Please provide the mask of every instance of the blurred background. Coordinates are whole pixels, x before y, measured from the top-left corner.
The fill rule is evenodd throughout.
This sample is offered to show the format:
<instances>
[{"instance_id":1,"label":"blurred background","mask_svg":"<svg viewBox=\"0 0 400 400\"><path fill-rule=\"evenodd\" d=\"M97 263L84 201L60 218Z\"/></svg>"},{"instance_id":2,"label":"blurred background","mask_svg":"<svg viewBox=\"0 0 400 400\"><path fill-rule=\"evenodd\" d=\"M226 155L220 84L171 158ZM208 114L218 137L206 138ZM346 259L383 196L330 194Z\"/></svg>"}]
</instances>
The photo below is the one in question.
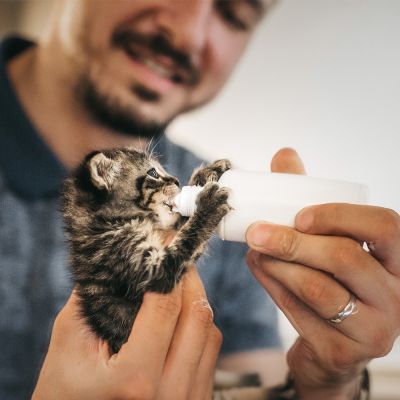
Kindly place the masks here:
<instances>
[{"instance_id":1,"label":"blurred background","mask_svg":"<svg viewBox=\"0 0 400 400\"><path fill-rule=\"evenodd\" d=\"M171 125L168 132L171 139L186 146L206 159L229 158L239 167L254 170L267 170L273 154L281 147L288 146L296 148L304 160L309 175L361 182L370 186L370 203L400 210L400 114L399 110L400 90L400 0L281 0L260 26L246 55L221 95L209 106L180 118ZM0 36L12 32L20 32L34 38L39 35L52 6L52 0L0 0ZM372 363L374 399L400 399L400 344L397 344L390 355ZM290 346L296 334L282 315L281 326L286 348Z\"/></svg>"}]
</instances>

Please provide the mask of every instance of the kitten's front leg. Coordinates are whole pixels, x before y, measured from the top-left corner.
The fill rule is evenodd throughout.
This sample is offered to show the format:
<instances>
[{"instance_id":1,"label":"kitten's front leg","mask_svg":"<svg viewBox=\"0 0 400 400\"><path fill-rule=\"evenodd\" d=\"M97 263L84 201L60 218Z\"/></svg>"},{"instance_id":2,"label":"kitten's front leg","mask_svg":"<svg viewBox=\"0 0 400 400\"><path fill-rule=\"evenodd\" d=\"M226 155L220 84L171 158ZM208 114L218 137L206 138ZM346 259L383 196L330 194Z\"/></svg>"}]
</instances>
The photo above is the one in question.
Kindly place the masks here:
<instances>
[{"instance_id":1,"label":"kitten's front leg","mask_svg":"<svg viewBox=\"0 0 400 400\"><path fill-rule=\"evenodd\" d=\"M221 220L229 211L230 207L227 202L229 193L228 189L220 186L215 182L209 182L199 194L196 203L197 207L194 214L181 229L177 234L172 244L184 254L186 260L193 263L202 252L207 242L210 238Z\"/></svg>"},{"instance_id":2,"label":"kitten's front leg","mask_svg":"<svg viewBox=\"0 0 400 400\"><path fill-rule=\"evenodd\" d=\"M160 268L162 272L162 277L151 282L147 290L152 290L164 292L170 292L186 270L187 266L192 265L201 254L207 242L223 217L226 215L230 208L227 202L229 193L227 188L221 188L216 182L209 182L197 198L197 209L194 214L178 232L173 241L167 248L156 269Z\"/></svg>"},{"instance_id":3,"label":"kitten's front leg","mask_svg":"<svg viewBox=\"0 0 400 400\"><path fill-rule=\"evenodd\" d=\"M215 182L208 182L201 193L199 194L196 202L197 208L192 220L191 226L189 230L190 234L194 234L191 232L196 232L200 242L202 242L197 250L193 254L193 260L196 260L201 255L208 240L209 240L224 216L232 209L228 204L229 188L221 187Z\"/></svg>"},{"instance_id":4,"label":"kitten's front leg","mask_svg":"<svg viewBox=\"0 0 400 400\"><path fill-rule=\"evenodd\" d=\"M226 159L222 159L214 162L208 166L204 167L205 168L200 168L194 171L189 181L189 185L204 186L208 182L217 182L224 172L231 169L231 162Z\"/></svg>"}]
</instances>

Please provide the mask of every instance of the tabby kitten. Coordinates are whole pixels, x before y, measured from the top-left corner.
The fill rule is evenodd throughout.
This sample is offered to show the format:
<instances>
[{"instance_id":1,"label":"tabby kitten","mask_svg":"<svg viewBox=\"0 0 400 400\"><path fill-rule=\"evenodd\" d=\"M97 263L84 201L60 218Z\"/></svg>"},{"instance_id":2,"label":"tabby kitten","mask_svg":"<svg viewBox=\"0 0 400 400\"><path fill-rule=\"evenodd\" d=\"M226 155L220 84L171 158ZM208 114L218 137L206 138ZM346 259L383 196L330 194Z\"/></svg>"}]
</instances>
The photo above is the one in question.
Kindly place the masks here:
<instances>
[{"instance_id":1,"label":"tabby kitten","mask_svg":"<svg viewBox=\"0 0 400 400\"><path fill-rule=\"evenodd\" d=\"M146 153L124 148L91 153L65 182L62 205L67 234L71 247L71 267L82 309L82 313L92 329L98 336L108 342L111 352L116 353L127 340L146 291L167 293L171 291L190 265L201 255L206 243L222 218L230 210L227 203L228 193L226 188L220 188L216 182L223 173L231 167L228 160L220 160L207 167L194 172L188 184L206 186L197 198L197 210L191 218L184 218L172 211L172 200L179 191L178 180L167 173L157 161ZM172 231L176 231L174 238L166 247L165 243Z\"/></svg>"}]
</instances>

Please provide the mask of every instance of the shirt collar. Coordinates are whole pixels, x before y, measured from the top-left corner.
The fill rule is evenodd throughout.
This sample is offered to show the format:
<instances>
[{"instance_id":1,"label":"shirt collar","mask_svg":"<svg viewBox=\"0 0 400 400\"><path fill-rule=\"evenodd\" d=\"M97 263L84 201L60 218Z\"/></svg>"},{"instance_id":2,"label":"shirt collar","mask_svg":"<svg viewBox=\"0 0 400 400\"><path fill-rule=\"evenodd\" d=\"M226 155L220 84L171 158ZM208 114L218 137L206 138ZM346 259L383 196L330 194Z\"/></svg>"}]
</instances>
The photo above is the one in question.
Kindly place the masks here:
<instances>
[{"instance_id":1,"label":"shirt collar","mask_svg":"<svg viewBox=\"0 0 400 400\"><path fill-rule=\"evenodd\" d=\"M11 59L34 45L34 43L19 37L9 37L0 42L0 166L9 187L23 197L34 198L58 195L63 180L66 175L66 170L39 135L31 122L28 118L14 90L7 74L6 65Z\"/></svg>"}]
</instances>

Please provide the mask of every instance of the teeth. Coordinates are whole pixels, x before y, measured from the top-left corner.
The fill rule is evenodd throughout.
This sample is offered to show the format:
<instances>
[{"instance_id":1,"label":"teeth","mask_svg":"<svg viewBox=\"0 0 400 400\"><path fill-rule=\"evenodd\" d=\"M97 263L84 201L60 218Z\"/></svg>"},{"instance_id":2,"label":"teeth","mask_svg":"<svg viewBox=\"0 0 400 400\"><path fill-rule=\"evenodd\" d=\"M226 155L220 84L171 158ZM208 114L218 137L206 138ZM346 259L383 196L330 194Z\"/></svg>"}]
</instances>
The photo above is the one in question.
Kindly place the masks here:
<instances>
[{"instance_id":1,"label":"teeth","mask_svg":"<svg viewBox=\"0 0 400 400\"><path fill-rule=\"evenodd\" d=\"M145 58L141 60L143 64L150 68L152 71L165 78L171 79L171 75L170 71L163 66L153 60L148 58Z\"/></svg>"}]
</instances>

